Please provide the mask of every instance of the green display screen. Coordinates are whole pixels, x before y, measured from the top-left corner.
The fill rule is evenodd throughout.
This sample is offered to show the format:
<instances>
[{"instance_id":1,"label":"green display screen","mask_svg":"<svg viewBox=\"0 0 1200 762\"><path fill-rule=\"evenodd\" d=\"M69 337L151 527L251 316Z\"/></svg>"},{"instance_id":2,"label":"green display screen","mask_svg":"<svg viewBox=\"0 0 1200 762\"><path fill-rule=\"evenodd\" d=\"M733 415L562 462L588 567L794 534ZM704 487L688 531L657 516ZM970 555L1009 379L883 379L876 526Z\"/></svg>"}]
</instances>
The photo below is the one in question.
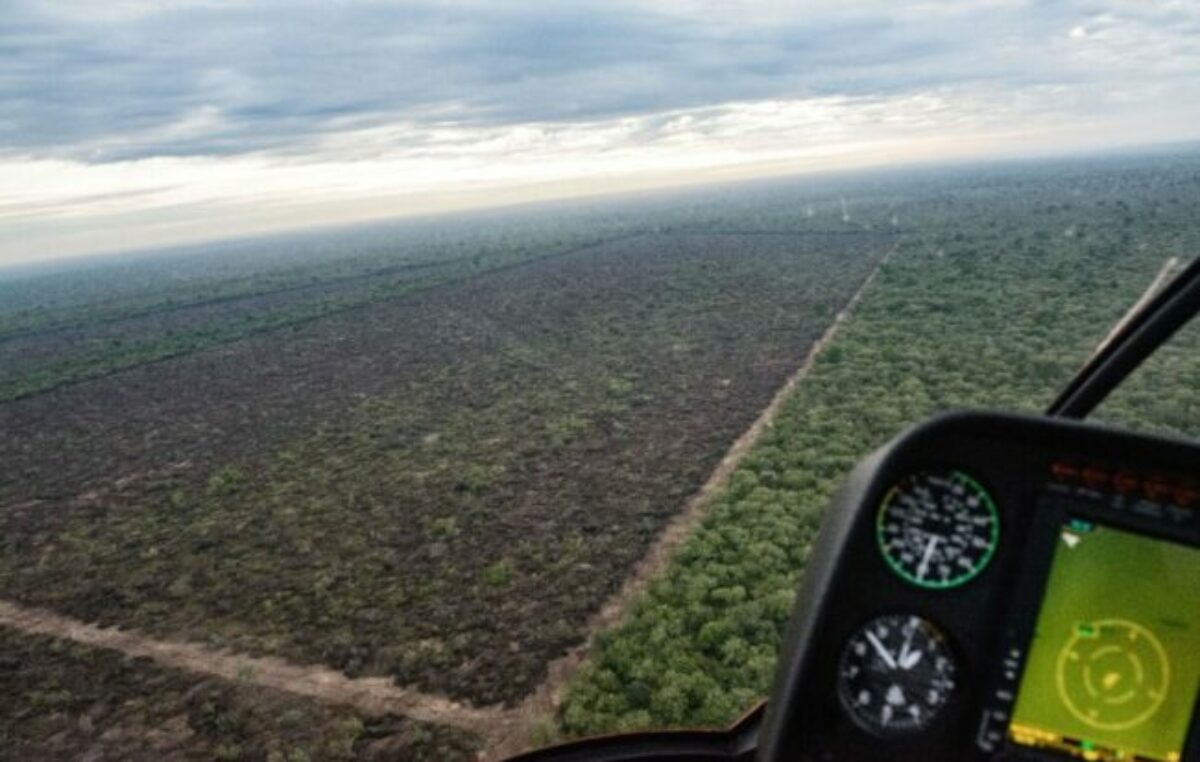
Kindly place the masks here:
<instances>
[{"instance_id":1,"label":"green display screen","mask_svg":"<svg viewBox=\"0 0 1200 762\"><path fill-rule=\"evenodd\" d=\"M1181 759L1200 683L1200 550L1074 519L1062 527L1009 730L1009 739L1019 745L1053 749L1087 760L1150 760L1175 762Z\"/></svg>"}]
</instances>

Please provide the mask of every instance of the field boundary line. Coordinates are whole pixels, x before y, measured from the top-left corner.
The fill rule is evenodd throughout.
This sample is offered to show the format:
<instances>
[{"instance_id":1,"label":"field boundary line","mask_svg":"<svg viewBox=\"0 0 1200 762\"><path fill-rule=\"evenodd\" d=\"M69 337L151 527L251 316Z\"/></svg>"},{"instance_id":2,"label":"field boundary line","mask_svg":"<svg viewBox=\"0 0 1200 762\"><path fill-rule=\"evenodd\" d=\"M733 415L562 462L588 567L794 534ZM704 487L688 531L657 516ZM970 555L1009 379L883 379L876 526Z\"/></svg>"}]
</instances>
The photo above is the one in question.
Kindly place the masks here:
<instances>
[{"instance_id":1,"label":"field boundary line","mask_svg":"<svg viewBox=\"0 0 1200 762\"><path fill-rule=\"evenodd\" d=\"M499 708L474 708L441 696L423 693L399 687L386 677L351 678L340 672L319 665L297 665L276 657L254 657L218 650L196 643L154 639L137 631L101 627L43 609L22 606L8 601L0 601L0 625L28 634L44 635L122 653L128 656L148 658L161 666L189 673L222 678L235 683L272 689L329 703L349 706L375 717L391 713L420 721L450 726L478 734L485 739L495 734L495 727L505 724L506 710Z\"/></svg>"},{"instance_id":2,"label":"field boundary line","mask_svg":"<svg viewBox=\"0 0 1200 762\"><path fill-rule=\"evenodd\" d=\"M336 307L326 311L275 324L248 329L245 333L167 352L161 355L96 373L60 381L31 391L0 399L0 405L31 398L88 382L111 377L119 374L226 347L245 340L271 333L304 326L323 319L386 304L403 303L437 294L438 291L462 285L475 278L509 271L562 257L566 257L611 244L653 234L647 231L622 234L613 238L583 244L534 256L528 259L507 263L476 272L450 278L411 290ZM211 300L151 310L143 314L130 315L129 319L215 304L258 298L258 293L239 297L219 297ZM267 297L278 293L290 293L313 286L306 285L260 294ZM61 328L47 328L48 334L76 329L83 324L78 323ZM376 275L357 275L343 278L363 280ZM126 317L117 317L108 322L119 322ZM0 336L0 345L9 339ZM467 258L457 258L451 262L462 261ZM14 340L28 337L15 335ZM40 333L30 335L36 338Z\"/></svg>"},{"instance_id":3,"label":"field boundary line","mask_svg":"<svg viewBox=\"0 0 1200 762\"><path fill-rule=\"evenodd\" d=\"M443 260L425 260L384 266L368 272L330 277L316 283L308 282L283 285L258 291L204 298L180 304L158 304L89 320L76 319L56 325L0 333L0 344L15 340L50 336L85 327L110 324L126 320L271 296L295 293L334 284L342 284L420 270L434 269L470 261L475 255L466 255ZM532 258L509 263L463 276L467 278L501 269L516 267L529 262L569 255L593 247L645 234L640 232L618 234L614 238L585 243L537 255ZM391 300L417 293L422 289L393 296L387 296L364 303L344 306L339 311L353 309L366 304ZM430 284L429 288L451 282L460 282L461 278ZM337 310L323 314L338 314ZM267 327L264 331L274 330Z\"/></svg>"},{"instance_id":4,"label":"field boundary line","mask_svg":"<svg viewBox=\"0 0 1200 762\"><path fill-rule=\"evenodd\" d=\"M513 724L499 737L492 735L493 742L485 750L485 759L500 759L526 750L532 733L540 724L550 720L563 699L566 687L593 649L597 635L614 627L623 619L630 606L668 566L675 554L703 520L714 497L725 488L740 462L769 428L798 385L810 372L817 358L833 340L839 327L846 322L879 273L900 246L897 240L881 257L808 351L800 365L776 392L755 421L734 442L703 484L666 525L620 587L587 622L585 642L549 664L547 678L513 711Z\"/></svg>"},{"instance_id":5,"label":"field boundary line","mask_svg":"<svg viewBox=\"0 0 1200 762\"><path fill-rule=\"evenodd\" d=\"M838 230L746 230L720 229L711 231L682 229L663 231L643 230L618 234L612 237L579 244L439 281L407 291L339 306L323 312L269 325L249 329L244 333L166 352L160 355L107 370L67 379L33 390L0 399L0 405L31 398L91 381L221 348L248 339L283 330L301 327L316 321L375 306L425 297L443 289L461 285L475 278L508 271L630 240L648 236L717 235L807 236L812 235L895 235L906 231ZM61 324L0 334L0 346L11 341L52 336L89 326L107 325L150 316L304 291L330 284L361 282L402 272L434 269L470 260L469 255L441 261L432 260L387 266L370 272L334 277L316 284L306 283L289 285L252 292L214 297L181 304L155 305L127 313L104 316L90 321L78 319Z\"/></svg>"},{"instance_id":6,"label":"field boundary line","mask_svg":"<svg viewBox=\"0 0 1200 762\"><path fill-rule=\"evenodd\" d=\"M759 236L792 236L796 237L813 236L861 236L892 237L914 233L914 230L902 228L883 228L875 230L865 228L857 229L757 229L715 228L713 229L683 229L672 231L667 234L730 235Z\"/></svg>"}]
</instances>

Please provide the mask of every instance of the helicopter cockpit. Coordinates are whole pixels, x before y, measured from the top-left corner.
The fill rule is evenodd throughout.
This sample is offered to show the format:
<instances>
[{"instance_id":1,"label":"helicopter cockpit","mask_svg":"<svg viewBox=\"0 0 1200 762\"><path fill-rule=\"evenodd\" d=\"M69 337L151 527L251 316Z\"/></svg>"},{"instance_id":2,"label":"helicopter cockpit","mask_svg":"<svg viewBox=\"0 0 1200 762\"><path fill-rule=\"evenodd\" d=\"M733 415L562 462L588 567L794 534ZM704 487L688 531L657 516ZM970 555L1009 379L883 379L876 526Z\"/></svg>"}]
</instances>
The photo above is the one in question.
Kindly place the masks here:
<instances>
[{"instance_id":1,"label":"helicopter cockpit","mask_svg":"<svg viewBox=\"0 0 1200 762\"><path fill-rule=\"evenodd\" d=\"M915 426L858 464L834 498L798 594L769 699L730 730L635 734L576 742L522 756L522 762L581 760L758 760L762 762L970 762L986 760L1151 760L1161 762L1200 760L1200 444L1137 433L1080 421L1200 308L1200 265L1196 263L1127 317L1043 417L971 411L947 414Z\"/></svg>"},{"instance_id":2,"label":"helicopter cockpit","mask_svg":"<svg viewBox=\"0 0 1200 762\"><path fill-rule=\"evenodd\" d=\"M1200 599L1188 594L1200 585L1200 498L1195 480L1196 448L1065 422L974 414L943 417L914 430L861 465L830 509L834 518L798 606L788 659L775 696L786 709L768 725L766 759L945 760L1026 759L1182 759L1189 737L1200 669Z\"/></svg>"}]
</instances>

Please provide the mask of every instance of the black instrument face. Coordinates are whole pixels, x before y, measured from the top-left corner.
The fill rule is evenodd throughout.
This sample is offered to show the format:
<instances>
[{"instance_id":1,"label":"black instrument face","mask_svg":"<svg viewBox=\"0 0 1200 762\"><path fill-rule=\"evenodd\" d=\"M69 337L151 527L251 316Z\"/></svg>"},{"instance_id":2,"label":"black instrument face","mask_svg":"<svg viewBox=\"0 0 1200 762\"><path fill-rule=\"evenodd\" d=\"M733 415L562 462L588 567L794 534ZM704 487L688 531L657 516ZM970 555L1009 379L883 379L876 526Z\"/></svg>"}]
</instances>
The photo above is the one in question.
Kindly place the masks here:
<instances>
[{"instance_id":1,"label":"black instrument face","mask_svg":"<svg viewBox=\"0 0 1200 762\"><path fill-rule=\"evenodd\" d=\"M880 507L877 519L877 540L884 559L896 574L911 584L928 589L947 589L963 585L981 573L995 554L999 543L999 515L993 499L977 481L962 471L924 471L907 476L889 490Z\"/></svg>"},{"instance_id":2,"label":"black instrument face","mask_svg":"<svg viewBox=\"0 0 1200 762\"><path fill-rule=\"evenodd\" d=\"M910 615L886 615L870 621L849 639L840 659L838 677L838 693L842 706L858 725L875 735L885 737L914 733L929 728L954 693L956 667L945 638L933 624L919 617Z\"/></svg>"}]
</instances>

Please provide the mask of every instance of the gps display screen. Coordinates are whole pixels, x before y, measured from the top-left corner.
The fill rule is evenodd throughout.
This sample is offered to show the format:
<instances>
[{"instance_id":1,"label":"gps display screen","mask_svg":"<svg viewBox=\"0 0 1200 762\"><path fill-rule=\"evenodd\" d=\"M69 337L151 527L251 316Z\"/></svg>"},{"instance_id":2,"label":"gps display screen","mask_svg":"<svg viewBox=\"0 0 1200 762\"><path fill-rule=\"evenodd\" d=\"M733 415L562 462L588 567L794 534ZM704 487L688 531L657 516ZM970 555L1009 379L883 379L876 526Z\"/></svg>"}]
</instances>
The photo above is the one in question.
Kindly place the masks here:
<instances>
[{"instance_id":1,"label":"gps display screen","mask_svg":"<svg viewBox=\"0 0 1200 762\"><path fill-rule=\"evenodd\" d=\"M1110 528L1074 518L1061 529L1009 731L1009 740L1018 745L1054 750L1087 760L1150 760L1168 762L1181 761L1200 681L1200 550Z\"/></svg>"}]
</instances>

